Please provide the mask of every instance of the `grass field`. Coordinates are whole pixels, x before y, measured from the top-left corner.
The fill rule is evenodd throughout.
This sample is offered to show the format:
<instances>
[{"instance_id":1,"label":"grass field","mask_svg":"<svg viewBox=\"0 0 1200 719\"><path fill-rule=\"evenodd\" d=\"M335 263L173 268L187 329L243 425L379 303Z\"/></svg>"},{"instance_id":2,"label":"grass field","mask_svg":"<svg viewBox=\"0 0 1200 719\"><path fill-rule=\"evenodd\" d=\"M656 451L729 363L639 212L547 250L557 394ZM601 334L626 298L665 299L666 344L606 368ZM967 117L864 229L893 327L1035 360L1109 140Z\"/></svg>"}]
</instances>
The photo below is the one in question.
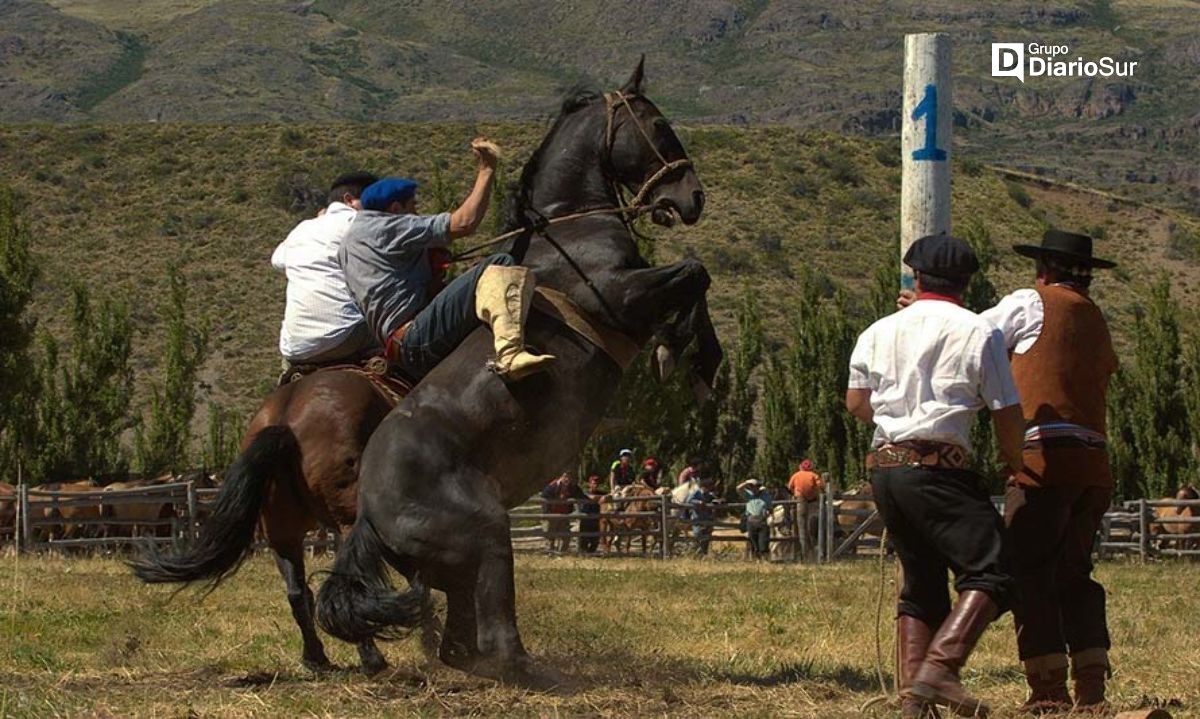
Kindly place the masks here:
<instances>
[{"instance_id":1,"label":"grass field","mask_svg":"<svg viewBox=\"0 0 1200 719\"><path fill-rule=\"evenodd\" d=\"M818 567L754 565L738 561L557 559L523 554L517 561L518 607L526 645L538 657L575 678L572 689L544 695L496 685L426 662L415 637L383 647L396 669L372 680L350 672L318 677L300 668L298 641L273 564L265 555L253 559L226 585L207 597L138 586L116 560L15 557L0 558L4 618L0 625L0 716L183 717L301 716L779 716L822 717L898 715L878 704L862 708L880 693L874 640L881 567L873 560ZM1109 695L1120 710L1165 703L1177 717L1200 717L1200 636L1197 632L1197 565L1106 563L1098 575L1109 588L1115 674ZM1016 716L1024 685L1016 666L1011 617L1005 617L986 636L965 674L967 684L993 702L999 716ZM891 684L891 613L884 607L883 648L885 680ZM352 648L329 639L333 661L349 666L356 659ZM887 566L885 595L892 597L894 568Z\"/></svg>"}]
</instances>

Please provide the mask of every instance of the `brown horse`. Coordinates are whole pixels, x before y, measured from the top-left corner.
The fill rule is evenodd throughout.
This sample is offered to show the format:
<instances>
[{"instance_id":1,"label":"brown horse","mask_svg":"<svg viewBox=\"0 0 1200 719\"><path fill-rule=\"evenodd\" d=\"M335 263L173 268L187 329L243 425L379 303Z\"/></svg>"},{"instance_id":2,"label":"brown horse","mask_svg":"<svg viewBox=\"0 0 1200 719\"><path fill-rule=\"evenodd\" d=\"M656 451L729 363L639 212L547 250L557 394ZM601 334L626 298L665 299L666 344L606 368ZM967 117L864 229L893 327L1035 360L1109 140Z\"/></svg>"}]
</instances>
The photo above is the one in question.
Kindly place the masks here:
<instances>
[{"instance_id":1,"label":"brown horse","mask_svg":"<svg viewBox=\"0 0 1200 719\"><path fill-rule=\"evenodd\" d=\"M56 495L88 494L103 491L90 479L73 482L59 482L43 484L29 490L29 512L31 517L46 520L59 520L53 524L44 525L37 533L47 539L65 539L88 538L98 536L102 529L98 522L103 516L103 507L98 497L94 503L69 506L60 505L60 500L70 500L70 496L64 497Z\"/></svg>"},{"instance_id":2,"label":"brown horse","mask_svg":"<svg viewBox=\"0 0 1200 719\"><path fill-rule=\"evenodd\" d=\"M633 353L621 350L654 344L661 377L693 343L698 348L689 365L693 387L701 398L711 387L722 353L707 310L706 293L712 280L701 262L689 258L668 266L652 267L641 254L633 229L620 216L623 192L660 224L698 222L704 205L703 189L671 124L641 92L642 65L617 93L582 93L568 102L522 174L517 222L527 230L507 250L535 272L539 287L564 295L575 311L532 315L527 326L527 344L559 358L550 370L511 383L486 370L494 339L481 326L434 368L376 430L364 450L359 478L359 515L317 596L317 618L327 632L349 641L394 634L398 628L420 626L427 607L427 587L446 593L447 609L439 656L445 663L476 674L543 688L559 679L529 658L518 631L509 509L522 503L551 477L575 465L586 441L601 422ZM407 578L409 590L398 592L389 579L389 566ZM575 322L558 319L574 313Z\"/></svg>"},{"instance_id":3,"label":"brown horse","mask_svg":"<svg viewBox=\"0 0 1200 719\"><path fill-rule=\"evenodd\" d=\"M7 537L15 536L15 522L17 511L17 489L12 485L5 482L0 482L0 541Z\"/></svg>"},{"instance_id":4,"label":"brown horse","mask_svg":"<svg viewBox=\"0 0 1200 719\"><path fill-rule=\"evenodd\" d=\"M1172 519L1200 517L1200 506L1170 506L1156 507L1154 511L1155 518L1162 521L1151 524L1151 534L1159 536L1159 549L1173 548L1179 550L1187 550L1200 548L1200 540L1192 538L1179 538L1171 536L1200 533L1200 523L1173 521L1167 521ZM1194 487L1182 486L1175 495L1173 499L1182 501L1191 500L1200 500L1200 495Z\"/></svg>"},{"instance_id":5,"label":"brown horse","mask_svg":"<svg viewBox=\"0 0 1200 719\"><path fill-rule=\"evenodd\" d=\"M261 527L285 582L288 603L303 640L302 663L317 671L332 669L313 621L313 595L307 584L303 542L307 533L319 527L345 529L355 521L359 459L368 438L392 406L392 400L361 371L331 370L313 373L275 389L251 419L241 445L241 453L230 466L194 547L181 556L164 556L152 553L129 564L140 579L152 583L187 583L205 580L214 586L233 573L251 552L257 526ZM357 643L364 671L374 674L387 666L373 639Z\"/></svg>"},{"instance_id":6,"label":"brown horse","mask_svg":"<svg viewBox=\"0 0 1200 719\"><path fill-rule=\"evenodd\" d=\"M659 534L661 518L657 515L660 511L660 495L645 485L638 483L630 486L622 497L631 501L614 501L612 495L606 495L601 501L601 542L606 554L610 553L615 545L617 554L624 554L631 550L636 533L640 532L642 554L652 551L659 541ZM655 517L641 516L628 516L632 514L652 513L656 513Z\"/></svg>"}]
</instances>

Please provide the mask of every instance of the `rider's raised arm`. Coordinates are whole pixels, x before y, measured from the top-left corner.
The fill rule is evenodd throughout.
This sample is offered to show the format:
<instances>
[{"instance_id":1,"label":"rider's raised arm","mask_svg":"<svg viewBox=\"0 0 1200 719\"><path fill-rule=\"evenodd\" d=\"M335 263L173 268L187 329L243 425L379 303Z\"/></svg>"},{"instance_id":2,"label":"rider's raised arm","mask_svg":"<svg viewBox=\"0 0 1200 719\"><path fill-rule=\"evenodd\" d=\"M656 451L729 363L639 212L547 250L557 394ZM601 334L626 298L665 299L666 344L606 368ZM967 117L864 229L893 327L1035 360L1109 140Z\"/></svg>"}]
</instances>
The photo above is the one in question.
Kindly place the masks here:
<instances>
[{"instance_id":1,"label":"rider's raised arm","mask_svg":"<svg viewBox=\"0 0 1200 719\"><path fill-rule=\"evenodd\" d=\"M487 211L493 186L496 165L498 161L499 149L494 143L481 139L477 139L472 142L472 150L476 159L477 175L471 192L461 205L450 214L449 238L456 239L473 234L481 223Z\"/></svg>"}]
</instances>

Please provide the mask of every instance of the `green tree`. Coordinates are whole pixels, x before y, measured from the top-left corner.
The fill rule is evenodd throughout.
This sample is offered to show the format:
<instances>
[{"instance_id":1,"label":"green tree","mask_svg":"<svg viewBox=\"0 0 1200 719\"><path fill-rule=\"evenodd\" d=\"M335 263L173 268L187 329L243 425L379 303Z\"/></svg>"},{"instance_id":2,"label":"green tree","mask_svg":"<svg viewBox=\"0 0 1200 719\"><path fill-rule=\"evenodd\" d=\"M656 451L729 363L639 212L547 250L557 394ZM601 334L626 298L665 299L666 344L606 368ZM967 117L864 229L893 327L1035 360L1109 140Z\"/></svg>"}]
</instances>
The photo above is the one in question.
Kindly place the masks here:
<instances>
[{"instance_id":1,"label":"green tree","mask_svg":"<svg viewBox=\"0 0 1200 719\"><path fill-rule=\"evenodd\" d=\"M63 480L99 474L124 472L128 466L128 457L121 443L121 434L132 425L128 411L132 393L132 369L130 365L132 328L127 305L107 298L94 308L86 287L76 284L72 289L72 329L68 352L64 354L56 340L46 333L41 336L32 374L31 409L20 422L21 446L20 455L32 481Z\"/></svg>"},{"instance_id":2,"label":"green tree","mask_svg":"<svg viewBox=\"0 0 1200 719\"><path fill-rule=\"evenodd\" d=\"M189 459L190 426L196 407L196 376L207 350L208 336L207 327L190 323L187 313L188 294L186 282L176 267L170 267L168 275L169 299L161 311L166 324L162 386L153 386L148 418L144 429L139 427L135 436L135 452L138 465L142 472L152 473L185 469Z\"/></svg>"},{"instance_id":3,"label":"green tree","mask_svg":"<svg viewBox=\"0 0 1200 719\"><path fill-rule=\"evenodd\" d=\"M231 463L238 453L241 438L245 431L246 423L240 414L225 409L211 400L207 405L208 421L207 435L202 456L202 465L205 470L214 470L223 469Z\"/></svg>"},{"instance_id":4,"label":"green tree","mask_svg":"<svg viewBox=\"0 0 1200 719\"><path fill-rule=\"evenodd\" d=\"M34 336L35 323L28 311L38 270L30 249L31 241L27 228L19 221L18 202L9 188L0 188L0 336L3 340L0 344L0 480L15 482L20 451L20 426L29 402L33 379L29 352Z\"/></svg>"},{"instance_id":5,"label":"green tree","mask_svg":"<svg viewBox=\"0 0 1200 719\"><path fill-rule=\"evenodd\" d=\"M1127 498L1164 495L1175 491L1193 462L1191 455L1192 431L1188 421L1188 402L1185 396L1186 379L1181 358L1183 349L1179 323L1179 308L1171 297L1169 281L1165 277L1153 285L1147 306L1138 313L1134 328L1133 362L1121 368L1113 380L1109 395L1108 415L1111 459L1121 495Z\"/></svg>"},{"instance_id":6,"label":"green tree","mask_svg":"<svg viewBox=\"0 0 1200 719\"><path fill-rule=\"evenodd\" d=\"M765 341L759 304L755 292L748 287L743 289L737 315L738 338L731 351L728 363L729 392L724 405L720 410L715 448L720 472L734 484L746 478L754 464L757 440L752 431L758 392L753 380L754 373L762 362Z\"/></svg>"}]
</instances>

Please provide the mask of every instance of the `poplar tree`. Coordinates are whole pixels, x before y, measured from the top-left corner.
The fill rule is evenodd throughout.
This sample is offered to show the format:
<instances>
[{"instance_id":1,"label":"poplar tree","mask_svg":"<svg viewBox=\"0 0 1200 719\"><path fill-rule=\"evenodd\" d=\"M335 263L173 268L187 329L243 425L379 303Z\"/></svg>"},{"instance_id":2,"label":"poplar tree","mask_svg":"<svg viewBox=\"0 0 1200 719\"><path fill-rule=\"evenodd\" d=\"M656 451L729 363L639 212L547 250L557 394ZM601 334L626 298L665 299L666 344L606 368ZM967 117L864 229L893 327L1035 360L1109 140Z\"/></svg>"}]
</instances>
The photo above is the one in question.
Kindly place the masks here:
<instances>
[{"instance_id":1,"label":"poplar tree","mask_svg":"<svg viewBox=\"0 0 1200 719\"><path fill-rule=\"evenodd\" d=\"M15 482L20 448L20 423L27 410L29 391L32 384L34 370L30 362L29 350L33 340L35 324L28 312L38 268L30 250L31 241L28 230L19 220L18 204L12 190L0 187L0 336L4 339L0 344L0 480Z\"/></svg>"},{"instance_id":2,"label":"poplar tree","mask_svg":"<svg viewBox=\"0 0 1200 719\"><path fill-rule=\"evenodd\" d=\"M187 313L188 293L186 283L176 267L171 267L168 272L169 299L160 312L166 321L162 385L153 386L148 418L144 428L139 427L135 437L135 452L138 466L144 473L184 470L189 460L190 425L196 408L196 376L207 350L208 336L207 328L190 322Z\"/></svg>"}]
</instances>

